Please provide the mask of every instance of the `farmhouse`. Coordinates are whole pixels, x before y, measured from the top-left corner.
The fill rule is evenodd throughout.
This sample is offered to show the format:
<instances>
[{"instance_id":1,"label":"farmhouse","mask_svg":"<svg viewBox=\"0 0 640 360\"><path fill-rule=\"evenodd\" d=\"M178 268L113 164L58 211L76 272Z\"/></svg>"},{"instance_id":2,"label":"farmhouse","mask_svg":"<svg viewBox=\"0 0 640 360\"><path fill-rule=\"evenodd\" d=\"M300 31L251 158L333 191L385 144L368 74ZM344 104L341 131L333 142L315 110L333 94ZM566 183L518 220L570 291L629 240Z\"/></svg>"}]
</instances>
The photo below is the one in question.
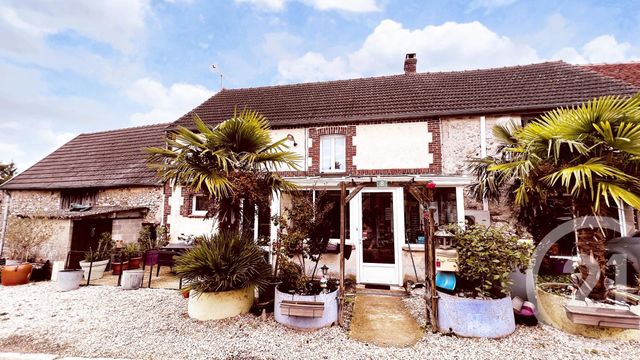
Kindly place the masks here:
<instances>
[{"instance_id":1,"label":"farmhouse","mask_svg":"<svg viewBox=\"0 0 640 360\"><path fill-rule=\"evenodd\" d=\"M372 184L352 199L347 210L347 241L352 253L346 263L346 273L361 283L400 285L414 274L412 264L416 263L418 274L423 274L422 207L403 187L407 184L435 183L436 220L439 224L511 222L511 210L502 203L476 202L466 194L465 187L473 181L467 170L466 160L491 154L496 148L492 130L495 124L525 124L546 111L562 106L572 106L603 95L629 96L640 91L640 85L598 69L557 62L468 71L416 73L416 54L406 54L403 75L240 89L224 89L173 123L81 135L4 185L8 216L37 216L57 223L58 229L49 254L52 259L64 259L68 251L86 249L97 232L109 230L117 240L132 241L143 223L167 225L172 242L180 235L197 235L215 230L215 220L205 219L206 207L204 195L175 184L161 184L145 164L142 147L162 146L164 135L179 126L192 127L195 114L212 127L230 117L235 109L246 108L259 111L270 120L273 140L286 138L290 147L302 157L297 169L277 169L313 197L323 193L325 201L333 202L331 233L335 243L339 236L339 182ZM277 194L268 208L243 207L243 225L257 237L275 238L277 230L270 220L291 203L287 194ZM631 209L619 209L618 216L628 231L638 227L637 216ZM337 255L326 254L321 261L334 273L338 271ZM87 212L69 211L70 203L92 205Z\"/></svg>"}]
</instances>

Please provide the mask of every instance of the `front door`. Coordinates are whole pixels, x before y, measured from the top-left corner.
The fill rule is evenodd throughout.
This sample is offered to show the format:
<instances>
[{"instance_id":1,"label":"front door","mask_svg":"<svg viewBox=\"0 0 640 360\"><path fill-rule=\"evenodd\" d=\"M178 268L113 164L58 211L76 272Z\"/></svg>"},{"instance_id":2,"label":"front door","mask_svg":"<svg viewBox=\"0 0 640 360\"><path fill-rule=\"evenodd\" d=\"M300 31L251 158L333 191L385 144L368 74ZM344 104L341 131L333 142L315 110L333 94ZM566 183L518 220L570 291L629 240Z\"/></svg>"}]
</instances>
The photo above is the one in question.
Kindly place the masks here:
<instances>
[{"instance_id":1,"label":"front door","mask_svg":"<svg viewBox=\"0 0 640 360\"><path fill-rule=\"evenodd\" d=\"M401 249L404 231L403 188L373 188L371 189L364 189L351 201L355 201L356 219L352 217L354 221L356 238L358 239L357 249L358 257L358 283L397 285L402 285L401 262Z\"/></svg>"}]
</instances>

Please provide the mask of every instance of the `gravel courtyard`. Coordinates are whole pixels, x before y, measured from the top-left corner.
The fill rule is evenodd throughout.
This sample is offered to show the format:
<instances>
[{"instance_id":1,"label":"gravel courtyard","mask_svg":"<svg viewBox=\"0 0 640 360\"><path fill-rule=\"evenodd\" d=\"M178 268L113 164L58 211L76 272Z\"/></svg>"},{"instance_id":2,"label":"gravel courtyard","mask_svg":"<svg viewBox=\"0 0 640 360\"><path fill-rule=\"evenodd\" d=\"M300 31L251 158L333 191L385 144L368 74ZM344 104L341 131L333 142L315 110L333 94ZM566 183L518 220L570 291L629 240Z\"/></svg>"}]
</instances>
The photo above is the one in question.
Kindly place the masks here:
<instances>
[{"instance_id":1,"label":"gravel courtyard","mask_svg":"<svg viewBox=\"0 0 640 360\"><path fill-rule=\"evenodd\" d=\"M93 286L66 293L57 293L52 283L33 283L28 285L13 287L0 287L0 352L38 352L74 356L143 359L265 359L276 358L299 359L451 359L459 358L490 359L598 359L602 358L623 359L640 359L640 342L599 341L568 335L547 326L530 328L520 327L508 338L499 340L469 339L427 333L421 341L411 348L382 348L350 340L346 332L337 327L311 332L300 332L288 329L278 324L269 316L266 321L252 315L248 315L222 321L199 322L189 319L186 313L186 301L176 290L146 289L128 291L106 286ZM421 310L423 303L419 297L404 299L414 316L423 317Z\"/></svg>"}]
</instances>

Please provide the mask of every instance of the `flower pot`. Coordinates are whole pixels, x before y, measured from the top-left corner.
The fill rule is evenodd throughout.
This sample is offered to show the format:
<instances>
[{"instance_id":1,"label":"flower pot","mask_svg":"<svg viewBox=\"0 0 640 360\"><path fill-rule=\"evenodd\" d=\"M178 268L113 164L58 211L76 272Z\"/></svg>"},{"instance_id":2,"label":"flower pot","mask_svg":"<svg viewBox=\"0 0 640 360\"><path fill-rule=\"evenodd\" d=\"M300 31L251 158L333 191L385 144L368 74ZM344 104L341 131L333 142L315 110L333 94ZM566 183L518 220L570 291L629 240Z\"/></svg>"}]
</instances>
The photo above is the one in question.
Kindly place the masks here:
<instances>
[{"instance_id":1,"label":"flower pot","mask_svg":"<svg viewBox=\"0 0 640 360\"><path fill-rule=\"evenodd\" d=\"M19 265L3 266L1 274L1 284L4 286L10 286L26 284L28 283L32 272L33 266L28 263L24 263Z\"/></svg>"},{"instance_id":2,"label":"flower pot","mask_svg":"<svg viewBox=\"0 0 640 360\"><path fill-rule=\"evenodd\" d=\"M56 275L57 283L57 287L58 291L62 292L74 290L78 289L82 280L84 272L83 270L59 270Z\"/></svg>"},{"instance_id":3,"label":"flower pot","mask_svg":"<svg viewBox=\"0 0 640 360\"><path fill-rule=\"evenodd\" d=\"M568 284L550 283L540 283L536 289L537 311L538 319L558 329L574 335L580 335L585 337L603 339L630 340L640 341L640 330L608 327L603 327L579 324L572 322L566 314L565 306L573 302L569 298L546 291L551 288L558 287L566 287ZM640 313L640 306L630 306L632 312Z\"/></svg>"},{"instance_id":4,"label":"flower pot","mask_svg":"<svg viewBox=\"0 0 640 360\"><path fill-rule=\"evenodd\" d=\"M141 287L144 276L144 270L134 269L136 270L124 270L122 274L121 285L123 289L128 290L135 290Z\"/></svg>"},{"instance_id":5,"label":"flower pot","mask_svg":"<svg viewBox=\"0 0 640 360\"><path fill-rule=\"evenodd\" d=\"M91 270L91 276L90 280L94 280L102 278L105 270L109 262L109 258L108 260L94 261ZM83 278L86 279L89 277L89 270L92 263L85 261L80 261L79 263L81 267L84 272Z\"/></svg>"},{"instance_id":6,"label":"flower pot","mask_svg":"<svg viewBox=\"0 0 640 360\"><path fill-rule=\"evenodd\" d=\"M183 298L188 299L189 297L189 291L185 289L181 289L181 293L183 297Z\"/></svg>"},{"instance_id":7,"label":"flower pot","mask_svg":"<svg viewBox=\"0 0 640 360\"><path fill-rule=\"evenodd\" d=\"M337 322L338 316L338 290L326 294L312 295L294 295L282 292L276 287L275 291L274 306L274 316L276 321L291 328L309 330L314 329L318 329L329 326ZM305 307L305 303L312 304L313 308L309 311L296 312L295 306L300 305L299 308Z\"/></svg>"},{"instance_id":8,"label":"flower pot","mask_svg":"<svg viewBox=\"0 0 640 360\"><path fill-rule=\"evenodd\" d=\"M202 321L222 319L244 314L249 312L253 304L255 296L254 293L254 286L250 286L242 289L220 292L210 292L197 294L193 291L189 292L188 310L188 314L191 318Z\"/></svg>"},{"instance_id":9,"label":"flower pot","mask_svg":"<svg viewBox=\"0 0 640 360\"><path fill-rule=\"evenodd\" d=\"M515 320L510 295L500 299L477 299L465 298L449 295L438 291L438 326L441 332L452 332L459 336L467 337L498 338L509 335L515 331Z\"/></svg>"},{"instance_id":10,"label":"flower pot","mask_svg":"<svg viewBox=\"0 0 640 360\"><path fill-rule=\"evenodd\" d=\"M120 275L123 270L127 270L128 268L128 261L123 261L125 262L113 262L112 265L112 274L115 275Z\"/></svg>"},{"instance_id":11,"label":"flower pot","mask_svg":"<svg viewBox=\"0 0 640 360\"><path fill-rule=\"evenodd\" d=\"M145 266L156 265L158 264L159 252L161 251L157 249L150 249L152 250L147 250L145 253L145 263L144 261Z\"/></svg>"},{"instance_id":12,"label":"flower pot","mask_svg":"<svg viewBox=\"0 0 640 360\"><path fill-rule=\"evenodd\" d=\"M129 262L128 269L132 269L131 270L135 269L139 269L141 265L142 261L142 257L140 256L136 257L134 257L129 260Z\"/></svg>"}]
</instances>

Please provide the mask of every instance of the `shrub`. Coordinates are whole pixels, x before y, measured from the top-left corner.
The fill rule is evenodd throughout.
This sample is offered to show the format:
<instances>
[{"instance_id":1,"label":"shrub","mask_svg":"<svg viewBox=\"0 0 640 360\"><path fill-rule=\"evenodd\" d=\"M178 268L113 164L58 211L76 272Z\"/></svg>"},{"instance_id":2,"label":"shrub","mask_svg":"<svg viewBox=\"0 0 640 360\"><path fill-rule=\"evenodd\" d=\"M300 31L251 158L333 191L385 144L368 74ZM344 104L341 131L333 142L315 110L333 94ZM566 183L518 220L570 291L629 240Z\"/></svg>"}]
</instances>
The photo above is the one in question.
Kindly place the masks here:
<instances>
[{"instance_id":1,"label":"shrub","mask_svg":"<svg viewBox=\"0 0 640 360\"><path fill-rule=\"evenodd\" d=\"M166 232L166 228L163 226L157 226L153 227L149 225L144 225L139 232L138 237L138 243L142 251L150 250L154 249L158 249L168 244L168 239L164 236Z\"/></svg>"},{"instance_id":2,"label":"shrub","mask_svg":"<svg viewBox=\"0 0 640 360\"><path fill-rule=\"evenodd\" d=\"M85 252L85 261L89 262L94 261L101 261L109 259L111 255L112 250L114 246L114 242L112 239L111 234L107 232L102 232L100 236L97 248L93 249L93 248L89 251Z\"/></svg>"},{"instance_id":3,"label":"shrub","mask_svg":"<svg viewBox=\"0 0 640 360\"><path fill-rule=\"evenodd\" d=\"M33 260L40 255L41 247L51 239L53 231L51 223L44 219L12 217L8 222L6 237L7 254L8 258L25 261Z\"/></svg>"},{"instance_id":4,"label":"shrub","mask_svg":"<svg viewBox=\"0 0 640 360\"><path fill-rule=\"evenodd\" d=\"M530 245L519 242L517 237L509 234L504 227L499 228L477 225L469 226L464 229L457 227L452 228L455 235L454 242L458 252L459 275L463 280L462 284L463 290L471 291L474 297L479 296L485 298L501 298L509 294L511 282L509 278L510 273L516 268L522 271L529 265L532 249Z\"/></svg>"},{"instance_id":5,"label":"shrub","mask_svg":"<svg viewBox=\"0 0 640 360\"><path fill-rule=\"evenodd\" d=\"M204 235L201 243L181 256L177 258L176 272L189 284L187 288L194 291L198 294L206 292L220 292L241 289L254 284L261 291L267 286L271 271L270 265L266 262L262 251L253 241L252 236L242 235L233 232L222 232L212 236Z\"/></svg>"}]
</instances>

